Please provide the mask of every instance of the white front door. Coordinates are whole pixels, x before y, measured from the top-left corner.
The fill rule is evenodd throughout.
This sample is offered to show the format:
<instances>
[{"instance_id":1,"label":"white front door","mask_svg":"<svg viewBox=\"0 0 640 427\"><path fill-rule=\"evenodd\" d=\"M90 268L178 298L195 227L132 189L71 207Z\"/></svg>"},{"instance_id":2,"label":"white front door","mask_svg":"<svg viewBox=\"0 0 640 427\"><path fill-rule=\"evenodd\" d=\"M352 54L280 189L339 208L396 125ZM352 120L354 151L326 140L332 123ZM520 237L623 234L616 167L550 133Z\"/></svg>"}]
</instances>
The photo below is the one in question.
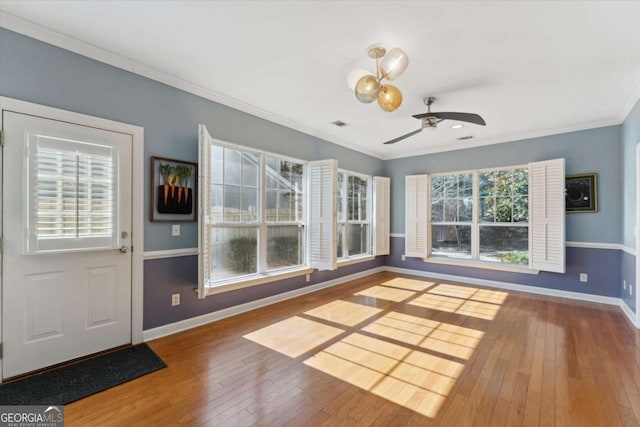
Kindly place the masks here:
<instances>
[{"instance_id":1,"label":"white front door","mask_svg":"<svg viewBox=\"0 0 640 427\"><path fill-rule=\"evenodd\" d=\"M11 377L131 342L131 272L132 260L129 248L131 240L131 169L132 139L130 135L3 110L3 128L5 141L3 152L2 204L3 220L2 298L3 378Z\"/></svg>"}]
</instances>

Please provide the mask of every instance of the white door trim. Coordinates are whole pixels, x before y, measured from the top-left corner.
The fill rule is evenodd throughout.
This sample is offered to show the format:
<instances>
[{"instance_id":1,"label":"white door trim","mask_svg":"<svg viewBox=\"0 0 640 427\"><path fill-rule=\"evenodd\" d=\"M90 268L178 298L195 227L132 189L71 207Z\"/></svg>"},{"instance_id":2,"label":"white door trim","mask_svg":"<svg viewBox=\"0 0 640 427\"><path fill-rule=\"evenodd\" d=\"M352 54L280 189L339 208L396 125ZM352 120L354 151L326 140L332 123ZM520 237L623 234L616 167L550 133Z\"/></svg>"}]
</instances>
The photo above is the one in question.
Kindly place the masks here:
<instances>
[{"instance_id":1,"label":"white door trim","mask_svg":"<svg viewBox=\"0 0 640 427\"><path fill-rule=\"evenodd\" d=\"M145 194L144 189L144 128L132 125L50 107L5 97L0 97L0 130L2 126L2 116L1 112L6 110L24 114L36 116L131 135L133 143L132 150L132 194ZM144 237L144 197L132 197L132 317L131 321L132 333L132 344L143 342L143 289ZM2 174L0 174L0 201L2 198ZM0 335L2 330L2 314L0 305ZM0 383L2 376L2 360L0 360ZM2 213L0 208L0 227L2 223ZM2 167L2 158L0 153L0 171ZM2 278L0 273L0 287Z\"/></svg>"}]
</instances>

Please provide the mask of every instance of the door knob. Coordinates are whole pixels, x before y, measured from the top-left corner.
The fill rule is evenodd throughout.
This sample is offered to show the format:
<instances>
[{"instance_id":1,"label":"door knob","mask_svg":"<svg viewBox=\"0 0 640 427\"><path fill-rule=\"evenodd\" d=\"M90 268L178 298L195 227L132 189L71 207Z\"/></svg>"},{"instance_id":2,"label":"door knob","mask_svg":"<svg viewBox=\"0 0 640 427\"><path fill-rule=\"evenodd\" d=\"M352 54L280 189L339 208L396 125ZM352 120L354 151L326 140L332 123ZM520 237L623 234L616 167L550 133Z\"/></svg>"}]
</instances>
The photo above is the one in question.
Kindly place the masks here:
<instances>
[{"instance_id":1,"label":"door knob","mask_svg":"<svg viewBox=\"0 0 640 427\"><path fill-rule=\"evenodd\" d=\"M122 247L118 250L122 253L125 254L129 253L129 247L127 246L120 246Z\"/></svg>"}]
</instances>

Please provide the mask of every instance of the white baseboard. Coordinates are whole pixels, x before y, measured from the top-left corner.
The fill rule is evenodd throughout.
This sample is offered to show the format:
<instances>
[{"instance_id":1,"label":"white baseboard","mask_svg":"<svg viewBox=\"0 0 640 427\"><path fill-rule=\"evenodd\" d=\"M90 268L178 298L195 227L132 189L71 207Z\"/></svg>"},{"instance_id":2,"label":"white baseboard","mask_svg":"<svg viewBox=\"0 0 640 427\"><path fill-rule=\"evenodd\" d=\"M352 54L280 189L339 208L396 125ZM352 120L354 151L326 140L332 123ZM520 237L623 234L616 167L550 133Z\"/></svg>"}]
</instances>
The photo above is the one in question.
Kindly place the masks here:
<instances>
[{"instance_id":1,"label":"white baseboard","mask_svg":"<svg viewBox=\"0 0 640 427\"><path fill-rule=\"evenodd\" d=\"M619 306L623 312L627 317L631 323L633 325L637 328L640 329L640 320L636 315L627 305L622 299L620 299Z\"/></svg>"},{"instance_id":2,"label":"white baseboard","mask_svg":"<svg viewBox=\"0 0 640 427\"><path fill-rule=\"evenodd\" d=\"M571 299L613 305L619 305L620 298L611 297L574 292L533 286L515 284L515 283L504 282L461 276L428 272L424 271L387 266L384 270L396 273L405 274L435 279L455 281L475 285L530 293Z\"/></svg>"},{"instance_id":3,"label":"white baseboard","mask_svg":"<svg viewBox=\"0 0 640 427\"><path fill-rule=\"evenodd\" d=\"M387 266L367 270L302 288L210 313L143 331L143 341L149 341L207 324L256 309L300 296L374 274L385 271L422 277L466 283L474 285L536 294L618 306L636 328L640 329L640 325L636 319L636 315L631 310L620 298L610 297L517 284L462 276L435 273Z\"/></svg>"},{"instance_id":4,"label":"white baseboard","mask_svg":"<svg viewBox=\"0 0 640 427\"><path fill-rule=\"evenodd\" d=\"M148 341L200 326L246 312L317 291L384 271L384 266L371 269L305 287L269 297L213 312L143 331L143 340Z\"/></svg>"},{"instance_id":5,"label":"white baseboard","mask_svg":"<svg viewBox=\"0 0 640 427\"><path fill-rule=\"evenodd\" d=\"M618 306L636 328L640 329L640 324L635 313L627 306L621 298L603 296L546 288L503 282L444 274L434 273L417 270L408 269L386 266L385 271L422 277L460 282L476 285L502 289L556 297L565 298L575 300L599 303Z\"/></svg>"}]
</instances>

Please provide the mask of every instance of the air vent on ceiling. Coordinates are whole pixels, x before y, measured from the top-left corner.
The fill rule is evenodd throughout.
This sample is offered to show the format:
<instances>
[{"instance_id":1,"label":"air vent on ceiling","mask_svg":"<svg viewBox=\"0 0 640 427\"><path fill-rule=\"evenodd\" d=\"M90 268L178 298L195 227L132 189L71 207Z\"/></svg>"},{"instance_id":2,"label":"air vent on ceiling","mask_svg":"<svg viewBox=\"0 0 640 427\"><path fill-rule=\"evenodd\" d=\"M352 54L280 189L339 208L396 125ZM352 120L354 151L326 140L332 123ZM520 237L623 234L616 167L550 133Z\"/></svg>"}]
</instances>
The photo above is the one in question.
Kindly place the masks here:
<instances>
[{"instance_id":1,"label":"air vent on ceiling","mask_svg":"<svg viewBox=\"0 0 640 427\"><path fill-rule=\"evenodd\" d=\"M332 124L338 127L343 127L349 125L343 121L337 120L333 122L332 123Z\"/></svg>"},{"instance_id":2,"label":"air vent on ceiling","mask_svg":"<svg viewBox=\"0 0 640 427\"><path fill-rule=\"evenodd\" d=\"M457 138L455 138L459 141L469 140L474 138L474 136L472 135L467 135L469 136L464 136Z\"/></svg>"}]
</instances>

